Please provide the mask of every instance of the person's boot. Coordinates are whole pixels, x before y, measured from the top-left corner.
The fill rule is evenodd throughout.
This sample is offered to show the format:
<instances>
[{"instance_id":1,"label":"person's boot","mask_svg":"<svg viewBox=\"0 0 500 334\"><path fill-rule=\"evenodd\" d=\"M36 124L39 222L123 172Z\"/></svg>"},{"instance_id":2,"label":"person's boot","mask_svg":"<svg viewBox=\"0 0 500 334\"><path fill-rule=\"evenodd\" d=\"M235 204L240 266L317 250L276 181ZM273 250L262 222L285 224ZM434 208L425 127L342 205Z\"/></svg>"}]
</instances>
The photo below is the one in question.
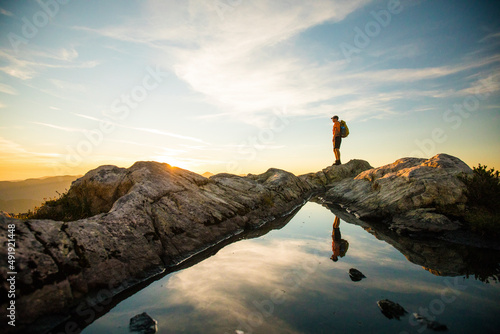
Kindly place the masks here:
<instances>
[{"instance_id":1,"label":"person's boot","mask_svg":"<svg viewBox=\"0 0 500 334\"><path fill-rule=\"evenodd\" d=\"M334 164L335 165L340 165L341 164L340 160L336 160Z\"/></svg>"}]
</instances>

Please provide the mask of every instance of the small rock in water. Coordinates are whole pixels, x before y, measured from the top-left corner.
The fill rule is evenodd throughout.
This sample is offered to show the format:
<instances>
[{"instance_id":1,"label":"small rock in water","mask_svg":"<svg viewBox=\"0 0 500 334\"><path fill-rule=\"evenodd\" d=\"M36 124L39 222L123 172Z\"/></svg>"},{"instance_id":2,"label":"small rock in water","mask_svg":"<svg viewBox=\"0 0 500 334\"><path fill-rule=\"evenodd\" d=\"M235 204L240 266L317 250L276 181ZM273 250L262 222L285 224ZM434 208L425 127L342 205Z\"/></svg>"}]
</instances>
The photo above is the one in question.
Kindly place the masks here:
<instances>
[{"instance_id":1,"label":"small rock in water","mask_svg":"<svg viewBox=\"0 0 500 334\"><path fill-rule=\"evenodd\" d=\"M141 313L143 314L139 314L130 319L129 328L131 332L143 334L152 334L157 332L157 321L155 320L145 312Z\"/></svg>"},{"instance_id":2,"label":"small rock in water","mask_svg":"<svg viewBox=\"0 0 500 334\"><path fill-rule=\"evenodd\" d=\"M438 322L434 321L432 321L423 316L416 313L413 313L414 316L417 320L419 322L428 326L426 327L435 331L447 331L447 326Z\"/></svg>"},{"instance_id":3,"label":"small rock in water","mask_svg":"<svg viewBox=\"0 0 500 334\"><path fill-rule=\"evenodd\" d=\"M400 305L394 302L387 299L385 299L377 302L377 304L381 310L384 315L385 316L389 319L396 318L394 319L400 320L400 317L404 316L408 312Z\"/></svg>"},{"instance_id":4,"label":"small rock in water","mask_svg":"<svg viewBox=\"0 0 500 334\"><path fill-rule=\"evenodd\" d=\"M354 268L350 268L352 269L349 269L349 275L352 281L359 281L367 277L358 270Z\"/></svg>"}]
</instances>

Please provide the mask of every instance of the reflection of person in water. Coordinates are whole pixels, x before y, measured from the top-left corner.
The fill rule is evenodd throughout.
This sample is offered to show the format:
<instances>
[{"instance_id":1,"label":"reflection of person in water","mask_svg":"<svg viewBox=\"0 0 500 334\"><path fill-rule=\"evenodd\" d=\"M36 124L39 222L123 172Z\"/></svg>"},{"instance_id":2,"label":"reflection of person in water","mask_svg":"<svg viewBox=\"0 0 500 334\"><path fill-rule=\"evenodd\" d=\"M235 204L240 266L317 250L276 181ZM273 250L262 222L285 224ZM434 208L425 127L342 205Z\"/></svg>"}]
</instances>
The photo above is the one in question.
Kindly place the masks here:
<instances>
[{"instance_id":1,"label":"reflection of person in water","mask_svg":"<svg viewBox=\"0 0 500 334\"><path fill-rule=\"evenodd\" d=\"M335 262L338 261L338 257L344 257L347 251L349 244L347 240L341 239L341 235L339 227L340 223L340 219L336 216L333 224L332 237L332 249L333 255L331 256L331 260Z\"/></svg>"}]
</instances>

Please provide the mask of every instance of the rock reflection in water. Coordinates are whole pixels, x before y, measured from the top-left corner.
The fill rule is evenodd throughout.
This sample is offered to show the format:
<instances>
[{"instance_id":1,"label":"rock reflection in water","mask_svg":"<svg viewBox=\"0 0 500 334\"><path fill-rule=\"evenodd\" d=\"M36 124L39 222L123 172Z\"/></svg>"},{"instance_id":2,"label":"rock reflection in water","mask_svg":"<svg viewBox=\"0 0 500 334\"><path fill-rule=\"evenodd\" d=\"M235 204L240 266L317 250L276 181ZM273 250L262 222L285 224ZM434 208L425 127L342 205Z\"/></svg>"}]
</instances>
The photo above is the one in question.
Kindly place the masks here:
<instances>
[{"instance_id":1,"label":"rock reflection in water","mask_svg":"<svg viewBox=\"0 0 500 334\"><path fill-rule=\"evenodd\" d=\"M184 333L355 333L390 333L411 332L439 328L433 321L448 325L450 332L492 332L500 327L500 321L497 316L500 287L496 284L485 284L476 280L450 279L432 275L405 259L399 251L385 241L377 239L358 226L350 223L339 215L338 228L342 230L342 238L349 240L350 246L347 254L336 262L330 260L332 253L332 223L336 219L329 210L315 203L308 203L288 222L274 221L264 228L275 229L257 238L265 230L249 232L245 239L228 245L222 249L204 254L209 257L200 262L196 258L196 265L186 266L152 283L120 303L101 318L85 329L83 333L100 334L129 334L126 324L136 313L147 312L157 321L161 332ZM399 321L387 318L377 302L382 300L391 300L403 307L409 313L401 315ZM368 277L354 283L348 274L351 268ZM411 252L423 251L422 263L433 263L425 260L432 252L423 245ZM436 309L436 301L443 301L445 308ZM439 311L430 314L421 310ZM443 270L442 266L429 268ZM413 313L421 315L416 319Z\"/></svg>"},{"instance_id":2,"label":"rock reflection in water","mask_svg":"<svg viewBox=\"0 0 500 334\"><path fill-rule=\"evenodd\" d=\"M360 226L373 235L378 239L386 242L403 254L410 262L422 266L424 269L437 276L459 276L472 277L485 283L494 282L498 282L500 275L500 250L475 247L470 245L456 243L429 237L428 238L403 236L396 233L388 229L385 225L374 223L369 223L358 219L341 208L333 205L326 205L332 212L346 222ZM461 235L462 240L466 239L466 236Z\"/></svg>"}]
</instances>

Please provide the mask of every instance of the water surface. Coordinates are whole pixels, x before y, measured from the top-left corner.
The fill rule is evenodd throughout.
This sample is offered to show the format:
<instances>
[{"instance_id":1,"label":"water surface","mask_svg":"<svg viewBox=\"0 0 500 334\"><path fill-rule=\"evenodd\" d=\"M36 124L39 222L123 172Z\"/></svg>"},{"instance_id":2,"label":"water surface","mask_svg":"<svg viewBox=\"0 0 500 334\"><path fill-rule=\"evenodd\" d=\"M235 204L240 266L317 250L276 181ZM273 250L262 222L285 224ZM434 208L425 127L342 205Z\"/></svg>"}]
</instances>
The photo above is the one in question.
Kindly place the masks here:
<instances>
[{"instance_id":1,"label":"water surface","mask_svg":"<svg viewBox=\"0 0 500 334\"><path fill-rule=\"evenodd\" d=\"M446 325L449 333L498 333L500 326L500 285L493 279L477 279L472 275L459 275L465 268L450 268L450 264L457 262L463 267L465 261L455 261L456 252L443 254L442 250L436 250L445 269L423 268L415 258L420 248L422 256L432 259L433 245L413 243L410 255L406 254L413 262L390 244L376 237L363 228L340 219L339 227L343 248L337 261L330 260L336 247L331 241L335 216L329 209L310 201L281 229L272 231L258 238L242 240L224 247L214 255L191 267L166 275L120 303L85 329L82 333L130 333L128 327L130 318L145 311L158 321L158 333L420 333L433 331L414 321L412 313L417 312ZM389 299L402 305L410 313L400 319L389 319L381 313L376 302L382 299ZM367 277L359 281L351 281L348 272L350 268L357 268ZM491 257L498 263L498 253L492 253Z\"/></svg>"}]
</instances>

